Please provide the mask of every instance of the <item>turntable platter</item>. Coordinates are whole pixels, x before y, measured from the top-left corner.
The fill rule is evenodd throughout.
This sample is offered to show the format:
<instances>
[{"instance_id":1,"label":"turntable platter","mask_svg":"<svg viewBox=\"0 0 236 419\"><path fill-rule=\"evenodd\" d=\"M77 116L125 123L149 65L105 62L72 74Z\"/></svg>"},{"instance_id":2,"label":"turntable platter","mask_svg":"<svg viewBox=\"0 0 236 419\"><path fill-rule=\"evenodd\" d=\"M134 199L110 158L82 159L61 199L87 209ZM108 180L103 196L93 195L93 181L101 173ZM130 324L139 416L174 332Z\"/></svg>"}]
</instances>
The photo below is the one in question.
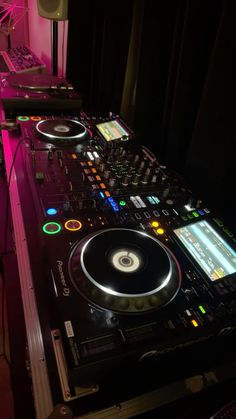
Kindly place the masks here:
<instances>
[{"instance_id":1,"label":"turntable platter","mask_svg":"<svg viewBox=\"0 0 236 419\"><path fill-rule=\"evenodd\" d=\"M181 275L179 265L173 254L160 242L151 236L139 231L128 229L117 228L100 231L88 236L77 244L70 256L69 265L70 277L76 289L91 301L100 306L117 311L133 313L152 310L169 302L179 290L181 279Z\"/></svg>"},{"instance_id":2,"label":"turntable platter","mask_svg":"<svg viewBox=\"0 0 236 419\"><path fill-rule=\"evenodd\" d=\"M45 119L47 120L42 120L37 123L36 128L37 133L40 135L41 140L45 142L49 142L56 145L63 146L73 146L81 143L86 141L90 138L90 134L86 128L83 124L76 120L68 119Z\"/></svg>"},{"instance_id":3,"label":"turntable platter","mask_svg":"<svg viewBox=\"0 0 236 419\"><path fill-rule=\"evenodd\" d=\"M10 74L7 78L8 83L13 87L24 89L27 89L39 91L51 90L62 89L67 89L72 88L64 78L60 78L55 76L44 74L34 74L36 75L30 74L20 74L14 73L16 74Z\"/></svg>"}]
</instances>

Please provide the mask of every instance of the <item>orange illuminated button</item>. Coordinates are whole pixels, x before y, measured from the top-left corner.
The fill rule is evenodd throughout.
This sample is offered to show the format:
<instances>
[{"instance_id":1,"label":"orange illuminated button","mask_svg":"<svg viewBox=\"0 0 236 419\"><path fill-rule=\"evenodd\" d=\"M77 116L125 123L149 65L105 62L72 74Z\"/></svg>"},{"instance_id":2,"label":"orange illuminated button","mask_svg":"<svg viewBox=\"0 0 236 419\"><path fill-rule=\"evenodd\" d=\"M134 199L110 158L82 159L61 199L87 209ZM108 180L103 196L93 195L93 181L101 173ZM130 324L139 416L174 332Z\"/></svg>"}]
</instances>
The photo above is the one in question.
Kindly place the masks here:
<instances>
[{"instance_id":1,"label":"orange illuminated button","mask_svg":"<svg viewBox=\"0 0 236 419\"><path fill-rule=\"evenodd\" d=\"M77 231L81 229L82 227L82 223L78 220L72 219L67 221L66 221L64 226L65 226L66 229L70 231Z\"/></svg>"},{"instance_id":2,"label":"orange illuminated button","mask_svg":"<svg viewBox=\"0 0 236 419\"><path fill-rule=\"evenodd\" d=\"M97 173L97 170L94 168L91 169L92 173Z\"/></svg>"},{"instance_id":3,"label":"orange illuminated button","mask_svg":"<svg viewBox=\"0 0 236 419\"><path fill-rule=\"evenodd\" d=\"M102 189L106 189L106 185L104 183L100 183L101 190Z\"/></svg>"},{"instance_id":4,"label":"orange illuminated button","mask_svg":"<svg viewBox=\"0 0 236 419\"><path fill-rule=\"evenodd\" d=\"M101 181L101 177L98 175L96 175L96 179L97 181Z\"/></svg>"},{"instance_id":5,"label":"orange illuminated button","mask_svg":"<svg viewBox=\"0 0 236 419\"><path fill-rule=\"evenodd\" d=\"M159 235L163 235L164 233L164 229L160 228L159 227L156 231Z\"/></svg>"},{"instance_id":6,"label":"orange illuminated button","mask_svg":"<svg viewBox=\"0 0 236 419\"><path fill-rule=\"evenodd\" d=\"M194 319L192 320L191 321L191 322L193 326L194 327L198 327L199 326L197 321Z\"/></svg>"},{"instance_id":7,"label":"orange illuminated button","mask_svg":"<svg viewBox=\"0 0 236 419\"><path fill-rule=\"evenodd\" d=\"M110 197L111 196L109 191L106 191L104 192L106 197Z\"/></svg>"},{"instance_id":8,"label":"orange illuminated button","mask_svg":"<svg viewBox=\"0 0 236 419\"><path fill-rule=\"evenodd\" d=\"M32 116L30 119L34 121L40 121L42 118L38 116Z\"/></svg>"},{"instance_id":9,"label":"orange illuminated button","mask_svg":"<svg viewBox=\"0 0 236 419\"><path fill-rule=\"evenodd\" d=\"M151 222L152 227L158 228L157 227L159 226L159 222L155 221Z\"/></svg>"},{"instance_id":10,"label":"orange illuminated button","mask_svg":"<svg viewBox=\"0 0 236 419\"><path fill-rule=\"evenodd\" d=\"M74 153L71 155L72 159L77 159L77 155Z\"/></svg>"},{"instance_id":11,"label":"orange illuminated button","mask_svg":"<svg viewBox=\"0 0 236 419\"><path fill-rule=\"evenodd\" d=\"M93 166L93 163L90 161L87 162L88 166Z\"/></svg>"}]
</instances>

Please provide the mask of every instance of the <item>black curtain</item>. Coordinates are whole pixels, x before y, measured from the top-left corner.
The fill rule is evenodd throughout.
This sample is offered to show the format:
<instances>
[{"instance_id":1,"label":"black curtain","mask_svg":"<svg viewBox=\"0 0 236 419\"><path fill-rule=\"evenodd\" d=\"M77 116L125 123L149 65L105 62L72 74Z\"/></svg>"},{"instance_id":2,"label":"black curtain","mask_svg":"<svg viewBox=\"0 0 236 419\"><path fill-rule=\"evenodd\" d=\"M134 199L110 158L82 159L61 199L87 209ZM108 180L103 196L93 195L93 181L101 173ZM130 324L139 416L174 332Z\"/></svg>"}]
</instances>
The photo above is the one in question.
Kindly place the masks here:
<instances>
[{"instance_id":1,"label":"black curtain","mask_svg":"<svg viewBox=\"0 0 236 419\"><path fill-rule=\"evenodd\" d=\"M110 112L119 113L126 67L132 21L133 5L133 1L120 0L119 2L114 2L106 0L87 0L84 2L79 2L73 1L69 2L69 25L67 59L67 77L73 84L82 96L85 110L91 114L101 115Z\"/></svg>"},{"instance_id":2,"label":"black curtain","mask_svg":"<svg viewBox=\"0 0 236 419\"><path fill-rule=\"evenodd\" d=\"M218 211L229 212L236 204L234 189L236 167L235 150L234 100L236 83L234 65L236 30L236 2L232 0L148 0L118 1L114 12L114 2L100 1L90 1L80 4L76 15L76 6L71 2L70 12L68 59L68 77L83 94L85 106L89 111L98 115L111 111L120 113L135 130L139 139L157 155L159 160L180 172L186 177L190 185L207 203ZM127 112L127 103L132 108L132 112Z\"/></svg>"}]
</instances>

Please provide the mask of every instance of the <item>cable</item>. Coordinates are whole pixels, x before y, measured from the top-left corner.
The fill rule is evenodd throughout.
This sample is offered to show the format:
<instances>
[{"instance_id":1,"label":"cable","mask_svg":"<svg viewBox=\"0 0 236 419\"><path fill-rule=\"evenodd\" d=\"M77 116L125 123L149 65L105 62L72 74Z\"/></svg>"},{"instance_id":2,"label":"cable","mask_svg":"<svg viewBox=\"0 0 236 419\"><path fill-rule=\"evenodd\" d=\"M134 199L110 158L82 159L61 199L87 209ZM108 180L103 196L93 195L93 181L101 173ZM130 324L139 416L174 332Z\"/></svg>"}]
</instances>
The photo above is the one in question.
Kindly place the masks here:
<instances>
[{"instance_id":1,"label":"cable","mask_svg":"<svg viewBox=\"0 0 236 419\"><path fill-rule=\"evenodd\" d=\"M15 150L12 162L9 173L9 177L7 183L7 191L6 208L5 219L4 238L4 242L3 251L1 255L1 257L6 254L8 254L7 247L7 239L8 225L9 213L8 215L9 210L10 198L10 186L12 173L18 150L20 145L25 138L21 138L19 141Z\"/></svg>"},{"instance_id":2,"label":"cable","mask_svg":"<svg viewBox=\"0 0 236 419\"><path fill-rule=\"evenodd\" d=\"M64 50L65 34L65 21L63 21L63 29L62 44L62 77L64 77Z\"/></svg>"}]
</instances>

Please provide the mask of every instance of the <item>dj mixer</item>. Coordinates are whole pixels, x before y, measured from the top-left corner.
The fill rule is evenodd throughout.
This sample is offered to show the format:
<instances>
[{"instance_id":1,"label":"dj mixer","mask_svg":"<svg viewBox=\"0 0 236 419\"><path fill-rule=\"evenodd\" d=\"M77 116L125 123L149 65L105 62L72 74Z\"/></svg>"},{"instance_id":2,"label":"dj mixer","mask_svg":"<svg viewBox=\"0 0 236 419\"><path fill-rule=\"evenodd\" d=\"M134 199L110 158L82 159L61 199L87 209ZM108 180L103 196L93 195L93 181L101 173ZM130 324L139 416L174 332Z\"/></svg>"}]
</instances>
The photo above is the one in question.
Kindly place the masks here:
<instances>
[{"instance_id":1,"label":"dj mixer","mask_svg":"<svg viewBox=\"0 0 236 419\"><path fill-rule=\"evenodd\" d=\"M235 329L236 322L236 236L189 189L181 176L160 163L151 151L137 142L135 134L118 115L110 115L106 118L90 117L82 113L78 117L22 116L17 117L17 130L3 134L3 142L8 139L14 163L15 178L19 194L18 198L21 210L38 313L46 352L56 366L64 400L71 400L75 394L75 388L93 383L93 390L121 369L125 381L145 360L151 363L160 356L181 347L188 347ZM9 177L13 164L8 164Z\"/></svg>"}]
</instances>

